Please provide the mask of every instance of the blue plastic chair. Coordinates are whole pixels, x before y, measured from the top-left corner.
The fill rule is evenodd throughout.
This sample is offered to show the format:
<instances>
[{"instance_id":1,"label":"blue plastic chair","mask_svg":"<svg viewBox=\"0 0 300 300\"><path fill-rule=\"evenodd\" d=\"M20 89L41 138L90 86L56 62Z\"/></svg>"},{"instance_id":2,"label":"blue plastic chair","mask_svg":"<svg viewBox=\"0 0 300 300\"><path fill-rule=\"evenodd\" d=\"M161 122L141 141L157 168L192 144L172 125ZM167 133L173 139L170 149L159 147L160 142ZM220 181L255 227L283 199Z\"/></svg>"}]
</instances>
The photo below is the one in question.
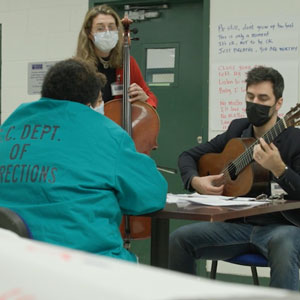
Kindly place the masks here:
<instances>
[{"instance_id":1,"label":"blue plastic chair","mask_svg":"<svg viewBox=\"0 0 300 300\"><path fill-rule=\"evenodd\" d=\"M3 228L14 232L20 236L26 238L32 238L31 232L30 231L27 225L23 219L16 213L10 209L4 207L0 207L0 228Z\"/></svg>"},{"instance_id":2,"label":"blue plastic chair","mask_svg":"<svg viewBox=\"0 0 300 300\"><path fill-rule=\"evenodd\" d=\"M249 266L251 267L252 276L254 285L259 285L259 281L256 267L268 267L268 262L266 258L262 255L260 254L251 253L247 253L245 254L239 255L224 261L240 265ZM213 260L212 263L210 277L212 279L216 279L217 267L218 260Z\"/></svg>"}]
</instances>

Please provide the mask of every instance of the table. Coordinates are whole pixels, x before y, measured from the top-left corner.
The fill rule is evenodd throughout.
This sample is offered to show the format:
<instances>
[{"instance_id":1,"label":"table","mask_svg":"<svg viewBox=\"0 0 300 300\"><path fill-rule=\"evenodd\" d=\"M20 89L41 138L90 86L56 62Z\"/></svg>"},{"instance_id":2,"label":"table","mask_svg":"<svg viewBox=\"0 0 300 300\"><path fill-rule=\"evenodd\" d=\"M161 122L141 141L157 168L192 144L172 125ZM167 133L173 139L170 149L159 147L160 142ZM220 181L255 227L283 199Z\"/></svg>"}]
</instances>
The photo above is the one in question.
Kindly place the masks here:
<instances>
[{"instance_id":1,"label":"table","mask_svg":"<svg viewBox=\"0 0 300 300\"><path fill-rule=\"evenodd\" d=\"M224 221L237 218L250 216L274 212L296 209L300 209L300 201L294 201L290 200L282 203L275 202L269 203L254 207L244 206L238 206L240 207L233 206L229 207L203 206L199 204L191 204L181 207L175 203L169 204L167 203L164 209L147 215L152 218L151 247L151 265L166 268L168 267L169 227L169 219L175 219L205 221L215 222L216 221Z\"/></svg>"}]
</instances>

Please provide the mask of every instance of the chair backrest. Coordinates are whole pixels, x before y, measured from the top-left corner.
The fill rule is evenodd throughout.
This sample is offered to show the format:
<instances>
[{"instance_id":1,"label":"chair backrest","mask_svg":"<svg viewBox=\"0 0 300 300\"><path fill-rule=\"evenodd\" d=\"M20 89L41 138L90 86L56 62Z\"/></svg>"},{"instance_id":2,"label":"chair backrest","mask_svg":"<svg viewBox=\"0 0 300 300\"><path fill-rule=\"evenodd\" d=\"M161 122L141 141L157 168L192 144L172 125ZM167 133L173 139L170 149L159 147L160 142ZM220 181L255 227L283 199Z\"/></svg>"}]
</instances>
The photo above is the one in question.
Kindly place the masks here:
<instances>
[{"instance_id":1,"label":"chair backrest","mask_svg":"<svg viewBox=\"0 0 300 300\"><path fill-rule=\"evenodd\" d=\"M20 236L23 237L27 238L31 238L32 237L29 229L23 219L16 213L10 209L4 207L0 207L0 228L3 228L14 232Z\"/></svg>"}]
</instances>

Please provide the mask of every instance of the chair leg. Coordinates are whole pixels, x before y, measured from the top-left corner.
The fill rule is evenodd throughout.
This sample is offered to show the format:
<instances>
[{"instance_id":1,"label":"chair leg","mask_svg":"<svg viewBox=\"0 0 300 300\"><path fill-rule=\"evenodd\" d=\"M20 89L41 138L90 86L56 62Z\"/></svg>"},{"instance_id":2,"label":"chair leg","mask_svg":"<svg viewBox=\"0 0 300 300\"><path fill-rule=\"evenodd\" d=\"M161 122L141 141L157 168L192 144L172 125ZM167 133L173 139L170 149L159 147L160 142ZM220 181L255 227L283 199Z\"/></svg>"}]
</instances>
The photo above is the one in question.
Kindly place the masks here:
<instances>
[{"instance_id":1,"label":"chair leg","mask_svg":"<svg viewBox=\"0 0 300 300\"><path fill-rule=\"evenodd\" d=\"M256 267L255 266L251 266L251 269L253 281L254 285L259 285L259 281Z\"/></svg>"},{"instance_id":2,"label":"chair leg","mask_svg":"<svg viewBox=\"0 0 300 300\"><path fill-rule=\"evenodd\" d=\"M218 262L217 260L213 260L211 266L210 278L212 279L216 279L217 266Z\"/></svg>"}]
</instances>

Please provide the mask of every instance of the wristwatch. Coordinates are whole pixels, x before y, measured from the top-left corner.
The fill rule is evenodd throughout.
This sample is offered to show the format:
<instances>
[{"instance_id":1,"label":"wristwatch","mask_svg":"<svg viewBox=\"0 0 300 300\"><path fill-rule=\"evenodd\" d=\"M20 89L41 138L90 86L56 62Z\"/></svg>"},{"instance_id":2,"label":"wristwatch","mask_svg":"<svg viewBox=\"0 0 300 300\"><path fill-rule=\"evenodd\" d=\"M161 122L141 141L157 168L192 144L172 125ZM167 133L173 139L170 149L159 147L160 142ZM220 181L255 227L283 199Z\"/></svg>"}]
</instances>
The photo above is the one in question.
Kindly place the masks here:
<instances>
[{"instance_id":1,"label":"wristwatch","mask_svg":"<svg viewBox=\"0 0 300 300\"><path fill-rule=\"evenodd\" d=\"M283 178L285 174L287 169L288 169L288 166L285 166L283 173L279 176L278 177L274 176L277 180L279 180Z\"/></svg>"}]
</instances>

